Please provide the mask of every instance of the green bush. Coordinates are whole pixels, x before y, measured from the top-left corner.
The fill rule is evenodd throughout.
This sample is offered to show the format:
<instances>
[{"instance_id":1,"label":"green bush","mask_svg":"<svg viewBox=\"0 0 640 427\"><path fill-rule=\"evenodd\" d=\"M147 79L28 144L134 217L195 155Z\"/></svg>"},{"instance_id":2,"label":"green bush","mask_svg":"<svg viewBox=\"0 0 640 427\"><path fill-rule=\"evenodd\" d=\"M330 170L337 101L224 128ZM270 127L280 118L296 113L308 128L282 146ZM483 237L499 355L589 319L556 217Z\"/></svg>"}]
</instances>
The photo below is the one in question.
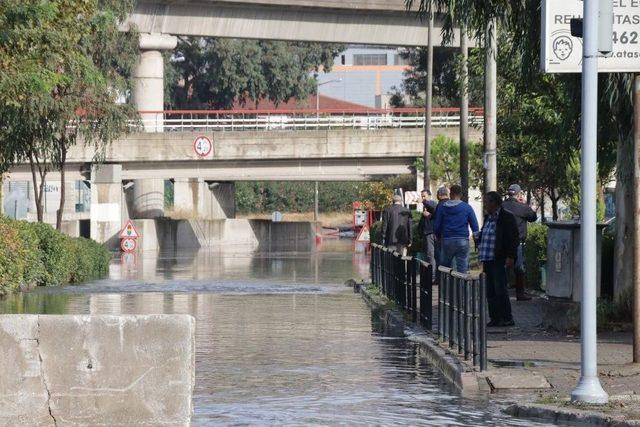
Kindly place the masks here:
<instances>
[{"instance_id":1,"label":"green bush","mask_svg":"<svg viewBox=\"0 0 640 427\"><path fill-rule=\"evenodd\" d=\"M539 289L541 285L541 279L540 268L546 260L547 248L547 237L548 227L543 224L535 223L528 226L528 234L524 251L524 255L526 271L526 279L527 287L534 289Z\"/></svg>"},{"instance_id":2,"label":"green bush","mask_svg":"<svg viewBox=\"0 0 640 427\"><path fill-rule=\"evenodd\" d=\"M57 231L51 225L11 220L0 216L0 294L7 294L22 285L54 286L70 283L77 283L103 277L107 274L111 255L105 247L93 241L82 238L71 238Z\"/></svg>"},{"instance_id":3,"label":"green bush","mask_svg":"<svg viewBox=\"0 0 640 427\"><path fill-rule=\"evenodd\" d=\"M25 221L13 221L12 223L17 231L19 238L24 250L25 269L23 279L23 284L33 284L37 285L46 283L47 271L42 258L40 250L40 239L33 223L29 223Z\"/></svg>"},{"instance_id":4,"label":"green bush","mask_svg":"<svg viewBox=\"0 0 640 427\"><path fill-rule=\"evenodd\" d=\"M56 230L50 225L42 223L33 223L32 226L39 239L39 247L41 260L44 266L45 272L43 279L38 285L58 286L69 282L73 261L66 242L69 238Z\"/></svg>"},{"instance_id":5,"label":"green bush","mask_svg":"<svg viewBox=\"0 0 640 427\"><path fill-rule=\"evenodd\" d=\"M69 283L79 283L98 278L104 277L108 272L109 263L111 256L109 252L105 250L103 246L92 240L81 238L69 238L67 242L68 248L72 260L72 267L70 271Z\"/></svg>"},{"instance_id":6,"label":"green bush","mask_svg":"<svg viewBox=\"0 0 640 427\"><path fill-rule=\"evenodd\" d=\"M20 242L17 230L11 227L10 223L4 220L0 220L0 295L4 295L18 288L23 279L25 266L24 252Z\"/></svg>"}]
</instances>

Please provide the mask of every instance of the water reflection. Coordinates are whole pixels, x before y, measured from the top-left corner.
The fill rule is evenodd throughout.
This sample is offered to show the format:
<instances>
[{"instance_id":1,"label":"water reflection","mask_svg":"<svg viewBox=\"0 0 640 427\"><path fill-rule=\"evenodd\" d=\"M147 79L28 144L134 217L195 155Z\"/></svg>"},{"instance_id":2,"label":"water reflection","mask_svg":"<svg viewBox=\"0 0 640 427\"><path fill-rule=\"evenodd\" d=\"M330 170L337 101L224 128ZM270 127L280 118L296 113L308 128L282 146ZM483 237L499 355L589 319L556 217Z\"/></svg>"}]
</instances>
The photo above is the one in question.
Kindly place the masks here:
<instances>
[{"instance_id":1,"label":"water reflection","mask_svg":"<svg viewBox=\"0 0 640 427\"><path fill-rule=\"evenodd\" d=\"M204 253L184 254L174 259L165 255L143 259L139 267L123 273L122 265L115 264L111 279L77 287L50 289L15 296L0 303L0 312L104 314L126 314L187 313L196 317L196 385L194 393L194 425L335 425L532 425L526 422L506 418L492 405L462 399L446 387L441 378L419 355L415 345L399 338L379 334L378 323L360 297L340 283L358 272L357 256L346 250L311 254L236 255Z\"/></svg>"}]
</instances>

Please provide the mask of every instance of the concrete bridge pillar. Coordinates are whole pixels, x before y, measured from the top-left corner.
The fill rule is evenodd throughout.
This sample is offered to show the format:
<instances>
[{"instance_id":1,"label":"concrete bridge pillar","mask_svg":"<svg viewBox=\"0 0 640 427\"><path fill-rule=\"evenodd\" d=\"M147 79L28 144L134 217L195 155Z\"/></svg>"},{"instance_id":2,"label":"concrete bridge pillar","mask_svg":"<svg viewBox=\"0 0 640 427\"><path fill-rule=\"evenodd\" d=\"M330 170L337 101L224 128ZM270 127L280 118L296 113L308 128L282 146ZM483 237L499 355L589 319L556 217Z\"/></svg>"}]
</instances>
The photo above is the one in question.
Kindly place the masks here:
<instances>
[{"instance_id":1,"label":"concrete bridge pillar","mask_svg":"<svg viewBox=\"0 0 640 427\"><path fill-rule=\"evenodd\" d=\"M118 164L102 164L92 166L91 175L91 198L90 221L90 234L91 238L101 243L106 243L113 248L118 245L118 236L122 226L122 214L123 192L121 175L122 173L122 165Z\"/></svg>"},{"instance_id":2,"label":"concrete bridge pillar","mask_svg":"<svg viewBox=\"0 0 640 427\"><path fill-rule=\"evenodd\" d=\"M174 209L176 214L183 218L196 219L220 219L235 218L235 183L229 183L209 182L199 178L176 178L174 181Z\"/></svg>"},{"instance_id":3,"label":"concrete bridge pillar","mask_svg":"<svg viewBox=\"0 0 640 427\"><path fill-rule=\"evenodd\" d=\"M147 179L139 179L133 181L131 205L131 219L154 219L164 216L164 200L165 180L161 178L149 178Z\"/></svg>"},{"instance_id":4,"label":"concrete bridge pillar","mask_svg":"<svg viewBox=\"0 0 640 427\"><path fill-rule=\"evenodd\" d=\"M177 37L163 34L140 34L140 43L141 55L134 71L134 78L133 99L138 111L164 111L164 61L160 50L173 50L177 44ZM163 132L163 115L156 113L141 114L141 118L145 132Z\"/></svg>"}]
</instances>

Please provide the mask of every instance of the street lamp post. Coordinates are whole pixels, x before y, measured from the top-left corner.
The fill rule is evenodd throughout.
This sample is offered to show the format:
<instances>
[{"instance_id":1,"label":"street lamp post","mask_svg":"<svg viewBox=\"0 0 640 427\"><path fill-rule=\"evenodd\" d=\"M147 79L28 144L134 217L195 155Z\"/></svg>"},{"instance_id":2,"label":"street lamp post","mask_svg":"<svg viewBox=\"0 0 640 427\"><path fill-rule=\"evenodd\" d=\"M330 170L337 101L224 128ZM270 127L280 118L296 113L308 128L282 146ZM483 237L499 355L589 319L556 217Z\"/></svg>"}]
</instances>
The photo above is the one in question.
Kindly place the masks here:
<instances>
[{"instance_id":1,"label":"street lamp post","mask_svg":"<svg viewBox=\"0 0 640 427\"><path fill-rule=\"evenodd\" d=\"M333 79L320 83L318 82L317 86L316 95L316 117L317 127L319 127L319 121L320 99L320 92L319 87L326 84L337 82L341 82L343 80L340 78L335 78L337 79Z\"/></svg>"}]
</instances>

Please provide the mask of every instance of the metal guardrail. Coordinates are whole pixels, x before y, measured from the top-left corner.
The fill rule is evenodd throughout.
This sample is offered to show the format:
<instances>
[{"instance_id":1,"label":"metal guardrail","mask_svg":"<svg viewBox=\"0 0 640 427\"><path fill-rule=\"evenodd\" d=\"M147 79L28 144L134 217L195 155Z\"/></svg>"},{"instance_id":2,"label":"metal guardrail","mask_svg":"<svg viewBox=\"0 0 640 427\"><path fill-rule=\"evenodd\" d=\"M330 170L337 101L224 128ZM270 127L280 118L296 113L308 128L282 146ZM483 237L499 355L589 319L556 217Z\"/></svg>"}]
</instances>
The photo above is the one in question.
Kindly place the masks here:
<instances>
[{"instance_id":1,"label":"metal guardrail","mask_svg":"<svg viewBox=\"0 0 640 427\"><path fill-rule=\"evenodd\" d=\"M372 252L370 265L372 282L377 285L384 296L395 302L397 306L409 314L413 322L418 323L430 330L433 325L431 276L432 278L432 265L412 257L402 257L399 253L377 244L372 244ZM429 286L422 286L425 282Z\"/></svg>"},{"instance_id":2,"label":"metal guardrail","mask_svg":"<svg viewBox=\"0 0 640 427\"><path fill-rule=\"evenodd\" d=\"M472 359L473 365L479 367L481 371L487 369L486 307L486 280L484 274L474 275L457 273L448 268L439 266L437 275L438 289L438 336L441 342L447 343L450 349L464 356L465 360Z\"/></svg>"},{"instance_id":3,"label":"metal guardrail","mask_svg":"<svg viewBox=\"0 0 640 427\"><path fill-rule=\"evenodd\" d=\"M423 128L425 124L424 109L405 109L383 110L370 109L370 110L235 110L206 110L140 111L141 121L131 121L131 126L167 132L176 131L232 131L299 130L356 129L373 130L387 128ZM459 109L453 108L434 109L432 120L432 127L459 127L460 120ZM483 125L483 109L469 109L469 125L479 127Z\"/></svg>"},{"instance_id":4,"label":"metal guardrail","mask_svg":"<svg viewBox=\"0 0 640 427\"><path fill-rule=\"evenodd\" d=\"M486 306L486 280L484 274L476 275L462 274L440 266L437 271L438 299L437 333L440 341L448 345L449 349L469 360L482 371L487 369ZM432 265L412 257L402 257L399 253L377 244L373 244L370 265L372 282L380 289L381 293L410 315L413 322L418 323L428 330L432 330L434 325L432 307L433 303L432 282Z\"/></svg>"}]
</instances>

